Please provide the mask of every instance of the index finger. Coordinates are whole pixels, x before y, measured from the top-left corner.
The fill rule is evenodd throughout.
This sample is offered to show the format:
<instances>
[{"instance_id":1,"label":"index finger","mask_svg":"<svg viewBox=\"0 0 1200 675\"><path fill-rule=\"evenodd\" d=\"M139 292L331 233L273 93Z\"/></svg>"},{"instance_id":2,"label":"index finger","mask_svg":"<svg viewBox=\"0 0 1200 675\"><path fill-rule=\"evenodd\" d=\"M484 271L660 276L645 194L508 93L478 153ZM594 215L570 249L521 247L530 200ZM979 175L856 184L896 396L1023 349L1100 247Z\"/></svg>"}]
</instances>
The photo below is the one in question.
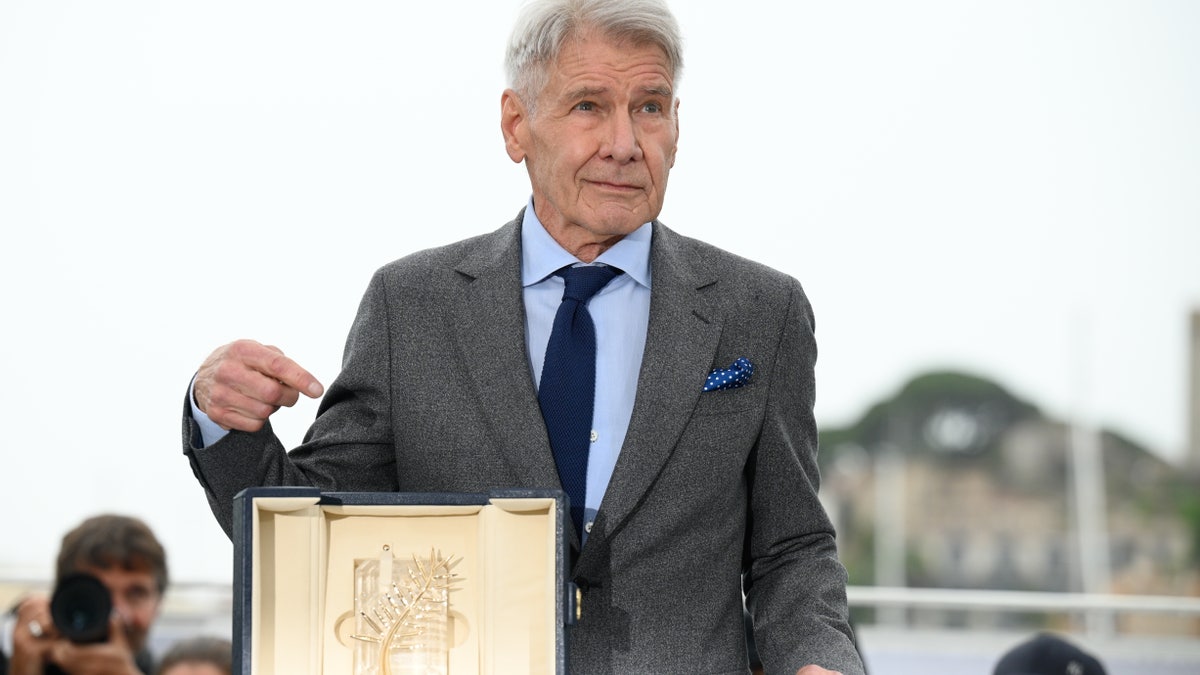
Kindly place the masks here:
<instances>
[{"instance_id":1,"label":"index finger","mask_svg":"<svg viewBox=\"0 0 1200 675\"><path fill-rule=\"evenodd\" d=\"M312 398L320 397L323 393L323 386L314 376L294 361L276 348L263 345L263 350L256 350L254 354L247 355L246 361L247 365L264 374Z\"/></svg>"},{"instance_id":2,"label":"index finger","mask_svg":"<svg viewBox=\"0 0 1200 675\"><path fill-rule=\"evenodd\" d=\"M110 615L109 620L109 631L108 642L128 650L130 648L125 621L117 611L113 611Z\"/></svg>"}]
</instances>

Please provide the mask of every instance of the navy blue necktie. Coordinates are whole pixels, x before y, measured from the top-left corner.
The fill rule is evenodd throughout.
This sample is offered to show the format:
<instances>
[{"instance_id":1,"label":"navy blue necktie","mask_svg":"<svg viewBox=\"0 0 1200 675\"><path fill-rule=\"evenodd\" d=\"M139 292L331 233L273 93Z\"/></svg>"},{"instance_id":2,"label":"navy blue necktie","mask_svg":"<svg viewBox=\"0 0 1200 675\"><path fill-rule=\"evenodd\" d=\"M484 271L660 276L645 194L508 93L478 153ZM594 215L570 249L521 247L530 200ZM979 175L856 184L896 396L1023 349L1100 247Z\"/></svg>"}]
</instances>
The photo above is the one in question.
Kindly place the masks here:
<instances>
[{"instance_id":1,"label":"navy blue necktie","mask_svg":"<svg viewBox=\"0 0 1200 675\"><path fill-rule=\"evenodd\" d=\"M570 500L571 517L581 538L586 495L587 466L594 407L596 346L594 325L586 306L589 300L621 271L607 266L564 267L556 272L565 282L564 295L555 317L547 348L539 386L538 397L561 482Z\"/></svg>"}]
</instances>

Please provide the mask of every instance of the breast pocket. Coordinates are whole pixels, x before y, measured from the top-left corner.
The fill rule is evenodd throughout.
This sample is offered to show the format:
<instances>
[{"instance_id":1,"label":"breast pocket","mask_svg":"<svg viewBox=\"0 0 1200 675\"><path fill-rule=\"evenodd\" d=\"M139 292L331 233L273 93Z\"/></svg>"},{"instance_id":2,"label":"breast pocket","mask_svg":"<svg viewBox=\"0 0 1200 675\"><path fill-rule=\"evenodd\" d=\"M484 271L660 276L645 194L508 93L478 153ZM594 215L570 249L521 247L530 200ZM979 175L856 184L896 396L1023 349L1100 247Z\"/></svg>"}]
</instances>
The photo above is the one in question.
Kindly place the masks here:
<instances>
[{"instance_id":1,"label":"breast pocket","mask_svg":"<svg viewBox=\"0 0 1200 675\"><path fill-rule=\"evenodd\" d=\"M680 437L671 464L678 467L683 466L692 473L683 483L688 485L709 484L721 477L736 479L744 465L748 454L760 432L764 415L765 391L752 384L737 389L708 392L701 394Z\"/></svg>"},{"instance_id":2,"label":"breast pocket","mask_svg":"<svg viewBox=\"0 0 1200 675\"><path fill-rule=\"evenodd\" d=\"M718 415L725 415L753 411L761 407L764 403L763 398L764 394L754 382L739 388L706 392L701 394L693 412L694 417Z\"/></svg>"}]
</instances>

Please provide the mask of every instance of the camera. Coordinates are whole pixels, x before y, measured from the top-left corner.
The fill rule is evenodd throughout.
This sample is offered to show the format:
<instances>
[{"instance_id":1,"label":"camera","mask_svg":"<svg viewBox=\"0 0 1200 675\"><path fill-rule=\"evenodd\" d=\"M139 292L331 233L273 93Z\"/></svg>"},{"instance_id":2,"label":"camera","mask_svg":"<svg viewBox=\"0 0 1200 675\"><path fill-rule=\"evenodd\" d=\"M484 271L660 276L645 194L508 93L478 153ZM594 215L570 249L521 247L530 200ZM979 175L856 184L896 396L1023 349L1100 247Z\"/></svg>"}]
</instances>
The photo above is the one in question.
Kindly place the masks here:
<instances>
[{"instance_id":1,"label":"camera","mask_svg":"<svg viewBox=\"0 0 1200 675\"><path fill-rule=\"evenodd\" d=\"M56 585L51 597L50 607L51 617L58 632L73 643L84 644L107 642L109 636L108 632L109 618L113 610L112 596L106 586L95 576L84 573L75 573L62 577ZM61 668L53 664L46 664L43 675L67 675Z\"/></svg>"},{"instance_id":2,"label":"camera","mask_svg":"<svg viewBox=\"0 0 1200 675\"><path fill-rule=\"evenodd\" d=\"M108 641L108 626L113 607L112 597L106 586L95 576L84 573L73 573L60 579L51 596L50 611L55 626L60 634L72 642L79 644L101 643Z\"/></svg>"}]
</instances>

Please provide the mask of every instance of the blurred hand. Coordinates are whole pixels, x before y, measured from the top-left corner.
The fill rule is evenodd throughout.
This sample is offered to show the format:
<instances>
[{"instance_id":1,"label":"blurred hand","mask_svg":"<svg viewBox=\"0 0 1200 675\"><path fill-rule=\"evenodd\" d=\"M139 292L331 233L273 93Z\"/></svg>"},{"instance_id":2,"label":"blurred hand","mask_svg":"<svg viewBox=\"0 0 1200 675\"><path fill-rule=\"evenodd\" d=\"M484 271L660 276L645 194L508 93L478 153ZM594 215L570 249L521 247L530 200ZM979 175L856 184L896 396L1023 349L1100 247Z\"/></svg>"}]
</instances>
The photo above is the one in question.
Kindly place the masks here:
<instances>
[{"instance_id":1,"label":"blurred hand","mask_svg":"<svg viewBox=\"0 0 1200 675\"><path fill-rule=\"evenodd\" d=\"M52 649L57 642L58 634L54 627L49 608L49 599L45 597L29 597L18 604L17 617L13 632L13 650L8 671L8 675L42 675ZM40 629L40 635L35 635L31 628L31 623Z\"/></svg>"},{"instance_id":2,"label":"blurred hand","mask_svg":"<svg viewBox=\"0 0 1200 675\"><path fill-rule=\"evenodd\" d=\"M843 675L838 671L833 671L814 665L807 665L797 671L797 675Z\"/></svg>"},{"instance_id":3,"label":"blurred hand","mask_svg":"<svg viewBox=\"0 0 1200 675\"><path fill-rule=\"evenodd\" d=\"M102 643L79 645L64 639L55 640L50 655L50 660L60 666L63 671L72 675L142 675L137 666L132 649L126 637L125 629L118 614L114 611L109 620L109 642Z\"/></svg>"},{"instance_id":4,"label":"blurred hand","mask_svg":"<svg viewBox=\"0 0 1200 675\"><path fill-rule=\"evenodd\" d=\"M201 365L194 382L193 392L197 407L222 428L253 432L262 428L267 418L281 407L295 405L301 392L312 399L323 395L323 387L316 378L273 346L267 346L251 340L238 340L215 350Z\"/></svg>"}]
</instances>

